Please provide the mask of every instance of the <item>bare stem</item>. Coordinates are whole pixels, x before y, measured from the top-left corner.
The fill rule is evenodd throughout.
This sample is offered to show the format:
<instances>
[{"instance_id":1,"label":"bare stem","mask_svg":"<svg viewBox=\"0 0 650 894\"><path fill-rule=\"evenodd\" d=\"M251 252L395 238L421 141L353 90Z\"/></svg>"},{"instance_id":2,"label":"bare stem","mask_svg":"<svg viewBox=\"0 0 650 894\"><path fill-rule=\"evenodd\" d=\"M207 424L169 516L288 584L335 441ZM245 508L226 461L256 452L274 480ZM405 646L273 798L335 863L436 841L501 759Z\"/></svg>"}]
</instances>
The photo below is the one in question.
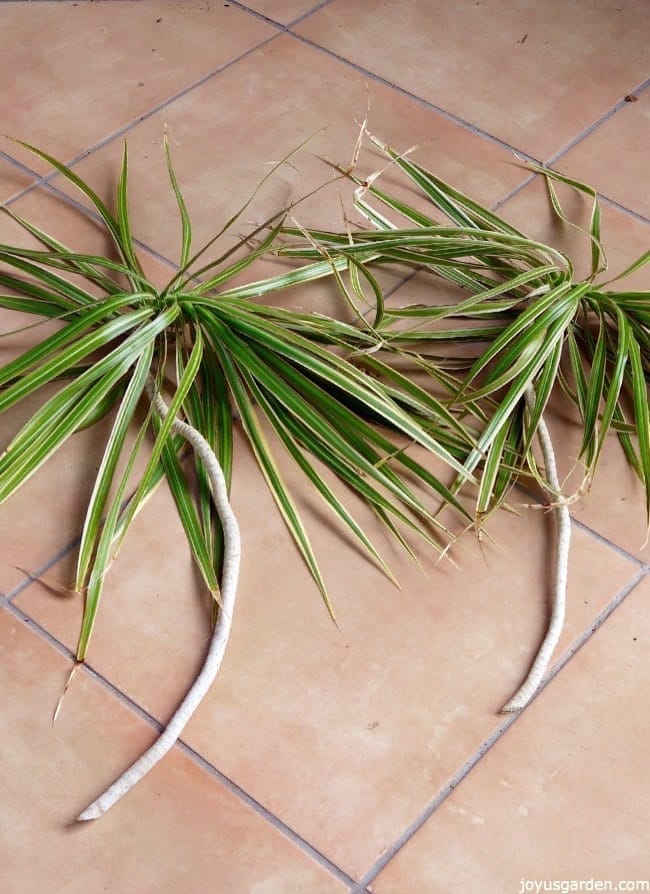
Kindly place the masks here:
<instances>
[{"instance_id":1,"label":"bare stem","mask_svg":"<svg viewBox=\"0 0 650 894\"><path fill-rule=\"evenodd\" d=\"M186 439L203 462L209 479L213 501L222 525L224 538L224 556L221 587L221 604L208 652L203 667L164 731L151 747L127 769L108 789L78 816L78 822L96 819L107 811L149 772L173 746L214 681L219 670L230 634L239 573L241 546L239 527L230 504L225 480L220 464L207 441L196 429L176 418L172 425L172 430ZM163 420L169 410L151 378L146 385L154 409Z\"/></svg>"},{"instance_id":2,"label":"bare stem","mask_svg":"<svg viewBox=\"0 0 650 894\"><path fill-rule=\"evenodd\" d=\"M555 455L551 438L543 417L538 422L537 433L541 448L550 490L552 493L552 508L557 520L555 567L553 586L551 617L546 635L525 681L516 693L501 710L501 713L511 713L522 709L532 698L539 686L558 642L564 625L571 530L571 522L567 499L561 496ZM528 407L532 409L535 399L534 389L530 385L526 392L526 400Z\"/></svg>"}]
</instances>

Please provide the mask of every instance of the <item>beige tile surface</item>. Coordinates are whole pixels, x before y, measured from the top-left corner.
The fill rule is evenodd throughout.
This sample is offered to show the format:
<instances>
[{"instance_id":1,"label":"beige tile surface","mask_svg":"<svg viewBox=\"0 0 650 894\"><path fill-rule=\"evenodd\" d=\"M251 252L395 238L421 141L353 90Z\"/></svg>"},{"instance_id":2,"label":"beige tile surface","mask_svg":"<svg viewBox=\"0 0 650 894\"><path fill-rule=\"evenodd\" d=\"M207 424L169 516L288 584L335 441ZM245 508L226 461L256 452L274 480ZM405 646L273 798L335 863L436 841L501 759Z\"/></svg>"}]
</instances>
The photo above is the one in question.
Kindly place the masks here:
<instances>
[{"instance_id":1,"label":"beige tile surface","mask_svg":"<svg viewBox=\"0 0 650 894\"><path fill-rule=\"evenodd\" d=\"M288 25L300 17L305 16L320 5L318 0L248 0L245 5L250 9L255 11L271 19L284 25Z\"/></svg>"},{"instance_id":2,"label":"beige tile surface","mask_svg":"<svg viewBox=\"0 0 650 894\"><path fill-rule=\"evenodd\" d=\"M340 631L333 626L245 449L239 452L233 495L244 538L244 562L233 636L220 678L184 736L189 743L351 875L360 876L474 750L499 724L498 710L523 679L545 628L547 527L543 513L528 511L523 520L504 512L489 529L499 547L468 542L456 555L459 570L447 563L435 568L430 554L423 558L426 575L389 547L383 549L403 587L401 593L354 551L300 485L298 474L281 464L299 499L334 600ZM208 637L205 612L170 500L161 490L138 520L109 577L88 661L159 719L167 718L198 668ZM637 570L633 564L577 531L571 561L570 610L560 649L566 649ZM80 605L52 596L36 584L19 595L17 604L70 646L74 646ZM354 509L370 533L376 530L366 511ZM50 573L66 578L66 564Z\"/></svg>"},{"instance_id":3,"label":"beige tile surface","mask_svg":"<svg viewBox=\"0 0 650 894\"><path fill-rule=\"evenodd\" d=\"M2 69L10 74L12 86L11 101L3 108L2 131L36 145L66 162L115 131L127 125L275 33L273 27L240 11L235 5L148 1L143 3L101 2L47 2L43 3L3 2L0 6L0 33L2 37ZM47 169L41 162L22 152L21 159L39 171Z\"/></svg>"},{"instance_id":4,"label":"beige tile surface","mask_svg":"<svg viewBox=\"0 0 650 894\"><path fill-rule=\"evenodd\" d=\"M517 892L524 890L521 879L552 883L597 880L610 882L647 880L649 840L647 818L650 807L650 789L647 776L648 642L650 635L647 606L650 589L647 580L628 596L577 655L379 875L371 887L375 894L401 894L405 891L447 892L451 890Z\"/></svg>"},{"instance_id":5,"label":"beige tile surface","mask_svg":"<svg viewBox=\"0 0 650 894\"><path fill-rule=\"evenodd\" d=\"M18 166L16 162L11 162L3 156L3 149L18 151L15 146L9 145L7 141L3 141L3 144L0 148L0 202L7 202L19 194L35 182L35 175Z\"/></svg>"},{"instance_id":6,"label":"beige tile surface","mask_svg":"<svg viewBox=\"0 0 650 894\"><path fill-rule=\"evenodd\" d=\"M372 15L365 4L334 0L296 28L301 35L499 138L537 158L547 158L562 148L647 76L649 9L634 0L623 0L614 4L573 2L563 3L560 11L555 4L523 2L512 5L493 0L466 0L451 4L436 0L417 0L403 5L386 0L373 4Z\"/></svg>"},{"instance_id":7,"label":"beige tile surface","mask_svg":"<svg viewBox=\"0 0 650 894\"><path fill-rule=\"evenodd\" d=\"M587 138L561 158L556 165L557 169L572 176L585 180L605 195L644 216L650 218L650 199L645 185L650 179L650 162L648 150L650 139L650 90L646 89L638 94L635 102L626 102L620 110Z\"/></svg>"},{"instance_id":8,"label":"beige tile surface","mask_svg":"<svg viewBox=\"0 0 650 894\"><path fill-rule=\"evenodd\" d=\"M361 120L401 152L417 143L415 158L481 202L496 204L527 177L508 150L481 131L546 160L586 130L593 129L557 162L558 169L594 183L606 196L646 217L647 93L609 113L647 77L650 7L639 0L500 3L492 0L351 3L335 0L252 0L248 3L168 0L65 0L61 2L0 2L0 131L28 138L74 165L112 205L125 133L130 149L131 210L135 234L174 262L181 229L160 146L165 123L194 227L195 245L215 234L275 163L306 139L308 144L262 188L231 230L239 235L330 175L320 156L348 164ZM332 624L245 447L238 452L234 500L244 534L244 566L233 637L218 681L185 733L186 741L348 875L362 878L503 722L496 713L527 671L547 621L549 518L537 509L495 518L481 547L469 540L453 553L458 569L419 549L425 575L377 532L374 519L353 499L350 508L371 533L403 585L398 591L355 549L293 471L281 462L312 537L336 606L339 629ZM175 749L142 785L100 822L80 829L66 826L77 811L152 740L154 731L99 681L79 672L54 730L49 721L71 664L0 602L0 658L5 699L0 740L0 888L10 894L39 891L227 892L231 894L331 894L347 886L225 787L182 749ZM646 582L625 601L374 882L377 894L520 891L522 878L643 877L648 799L645 768ZM209 635L208 608L170 497L163 487L143 511L109 575L88 662L159 720L167 720L201 663ZM42 584L25 585L15 601L71 650L75 648L82 602L55 594L47 585L71 583L74 555L56 556L79 534L105 431L99 427L79 435L0 510L0 595L26 583L24 570L53 563ZM574 526L567 625L556 658L582 636L642 567L607 542L647 562L643 498L614 441L606 446L593 490L571 512L597 534ZM553 222L539 177L503 206L503 214L523 230L569 249L583 276L590 249L584 235ZM107 242L91 223L41 190L31 190L11 206L74 247L107 251ZM649 248L647 225L603 203L604 237L612 276ZM340 228L350 184L336 183L293 209L301 223ZM577 464L578 430L565 404L556 400L547 413L564 476ZM3 152L44 174L49 169L4 140L0 145L0 202L18 196L36 176L4 161ZM340 296L325 283L272 298L307 311L344 313ZM0 314L0 365L46 329L8 335L24 318ZM30 409L25 405L0 417L0 451ZM389 300L436 300L418 276ZM170 268L141 254L154 283L165 284ZM267 258L241 276L260 277L284 268ZM357 169L364 177L384 163L364 149ZM586 203L563 193L570 215L585 221ZM0 243L25 239L1 215ZM390 170L384 182L409 201L418 201ZM628 279L625 288L648 289L647 267ZM391 289L401 280L393 269L382 272L382 284ZM466 120L463 128L430 104ZM52 184L73 193L58 176Z\"/></svg>"},{"instance_id":9,"label":"beige tile surface","mask_svg":"<svg viewBox=\"0 0 650 894\"><path fill-rule=\"evenodd\" d=\"M187 892L226 894L236 891L284 894L289 891L335 894L347 888L181 752L175 749L125 801L98 822L75 825L73 819L91 797L139 750L151 742L152 730L106 690L83 673L76 676L74 697L65 706L54 728L51 723L52 713L71 663L5 611L0 608L0 659L3 682L3 709L0 721L0 776L3 791L0 830L2 842L2 890L8 894L23 894L27 891L53 891L77 894L90 891Z\"/></svg>"},{"instance_id":10,"label":"beige tile surface","mask_svg":"<svg viewBox=\"0 0 650 894\"><path fill-rule=\"evenodd\" d=\"M351 160L361 123L368 112L369 129L402 151L414 145L421 147L417 157L481 201L494 202L523 180L525 173L512 164L512 154L443 119L433 122L426 109L353 71L341 63L284 35L256 51L217 78L188 93L168 108L129 131L132 227L138 237L173 261L178 258L180 230L174 198L170 191L161 144L163 129L167 124L174 161L193 225L194 244L197 249L217 232L247 199L271 167L307 141L303 149L264 186L232 230L239 235L330 179L334 173L322 158L347 166ZM341 195L349 199L353 187L340 181L293 208L292 214L302 225L342 228ZM74 167L106 199L112 200L123 147L118 139ZM385 158L375 152L362 155L358 173L365 175L385 165ZM79 193L56 178L54 184L79 198Z\"/></svg>"}]
</instances>

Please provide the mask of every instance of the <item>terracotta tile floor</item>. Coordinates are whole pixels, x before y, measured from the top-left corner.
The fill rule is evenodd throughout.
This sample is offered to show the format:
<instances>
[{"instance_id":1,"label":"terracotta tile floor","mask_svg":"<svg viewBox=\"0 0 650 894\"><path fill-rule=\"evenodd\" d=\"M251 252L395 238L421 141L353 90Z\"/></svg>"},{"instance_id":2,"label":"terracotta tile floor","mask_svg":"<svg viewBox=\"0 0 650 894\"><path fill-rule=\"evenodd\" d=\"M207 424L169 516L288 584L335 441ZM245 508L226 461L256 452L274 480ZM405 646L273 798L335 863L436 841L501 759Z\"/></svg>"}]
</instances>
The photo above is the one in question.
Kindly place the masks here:
<instances>
[{"instance_id":1,"label":"terracotta tile floor","mask_svg":"<svg viewBox=\"0 0 650 894\"><path fill-rule=\"evenodd\" d=\"M99 822L75 826L73 818L154 736L175 706L202 660L209 631L205 604L169 495L161 489L143 512L110 575L86 669L78 673L55 727L50 719L71 664L81 607L77 599L53 595L49 582L69 584L84 505L101 452L101 428L79 434L0 512L0 655L4 696L0 722L0 888L4 894L33 892L209 892L213 894L417 894L533 891L535 882L641 881L650 877L650 780L647 773L650 570L641 492L614 444L607 446L594 491L575 508L567 624L545 690L519 717L496 713L522 678L546 625L548 522L541 512L497 516L490 529L495 544L466 541L455 567L424 560L424 573L388 545L385 552L403 587L397 592L323 517L293 469L282 466L303 510L335 601L340 629L331 624L245 448L238 456L233 501L246 536L240 600L224 669L179 744L139 787ZM650 6L641 0L551 2L332 0L41 2L0 2L0 130L38 145L74 166L107 199L114 186L124 137L129 142L133 224L149 273L162 282L177 258L180 230L165 180L160 138L166 125L198 241L214 232L274 163L310 136L312 141L263 190L249 213L252 221L329 176L320 156L347 163L368 105L370 129L403 150L417 142L421 161L525 230L568 248L580 264L585 252L574 232L553 225L542 185L513 163L512 149L591 182L602 193L605 242L614 273L649 247ZM0 201L79 248L101 250L103 237L59 175L6 139L0 146ZM576 425L559 402L549 420L568 475L578 450ZM304 223L339 226L339 184L299 207ZM325 286L287 299L296 306L335 309L338 299ZM1 362L30 344L29 330L0 342ZM0 446L21 423L25 409L0 417ZM8 219L0 218L0 242L22 238ZM422 285L416 278L400 288L411 301ZM0 329L16 329L17 317L1 312ZM357 514L372 534L374 520L359 506ZM647 269L634 276L637 287L649 288ZM378 162L366 153L359 163L369 173Z\"/></svg>"}]
</instances>

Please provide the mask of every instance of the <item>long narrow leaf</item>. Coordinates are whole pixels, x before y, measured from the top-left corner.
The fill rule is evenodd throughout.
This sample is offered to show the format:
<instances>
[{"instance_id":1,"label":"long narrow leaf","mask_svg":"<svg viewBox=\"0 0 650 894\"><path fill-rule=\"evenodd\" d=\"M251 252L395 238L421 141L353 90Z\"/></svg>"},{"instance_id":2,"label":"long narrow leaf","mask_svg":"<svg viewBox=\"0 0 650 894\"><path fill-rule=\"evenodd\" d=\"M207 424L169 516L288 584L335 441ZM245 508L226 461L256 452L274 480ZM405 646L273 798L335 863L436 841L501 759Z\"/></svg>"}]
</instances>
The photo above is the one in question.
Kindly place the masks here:
<instances>
[{"instance_id":1,"label":"long narrow leaf","mask_svg":"<svg viewBox=\"0 0 650 894\"><path fill-rule=\"evenodd\" d=\"M88 571L95 551L99 535L101 520L120 456L150 369L154 350L153 340L146 347L138 360L122 400L104 451L86 513L77 562L77 575L75 589L82 591L86 585Z\"/></svg>"}]
</instances>

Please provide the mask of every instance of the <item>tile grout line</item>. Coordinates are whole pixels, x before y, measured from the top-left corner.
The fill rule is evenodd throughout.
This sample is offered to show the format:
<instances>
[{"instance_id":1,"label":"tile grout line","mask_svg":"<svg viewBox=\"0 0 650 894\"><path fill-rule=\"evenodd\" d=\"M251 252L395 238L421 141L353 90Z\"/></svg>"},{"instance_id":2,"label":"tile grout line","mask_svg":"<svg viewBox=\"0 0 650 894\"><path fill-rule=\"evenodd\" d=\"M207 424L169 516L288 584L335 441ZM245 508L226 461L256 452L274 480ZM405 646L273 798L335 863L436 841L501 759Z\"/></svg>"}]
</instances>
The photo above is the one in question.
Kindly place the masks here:
<instances>
[{"instance_id":1,"label":"tile grout line","mask_svg":"<svg viewBox=\"0 0 650 894\"><path fill-rule=\"evenodd\" d=\"M286 24L272 18L247 5L239 0L230 0L230 5L240 9L250 14L257 19L263 21L280 29L285 33L291 28L305 20L326 6L330 4L331 0L321 0L310 8L301 14L295 19Z\"/></svg>"},{"instance_id":2,"label":"tile grout line","mask_svg":"<svg viewBox=\"0 0 650 894\"><path fill-rule=\"evenodd\" d=\"M643 223L650 224L650 219L644 215L631 209L619 202L613 199L608 196L598 192L597 194L600 200L601 200L606 204L615 208L622 212L623 212L635 219L637 219Z\"/></svg>"},{"instance_id":3,"label":"tile grout line","mask_svg":"<svg viewBox=\"0 0 650 894\"><path fill-rule=\"evenodd\" d=\"M12 196L0 203L0 207L8 206L19 200L26 194L40 187L44 188L57 198L96 222L102 223L102 219L99 214L64 192L47 180L41 177L15 159L0 150L0 157L9 164L17 166L36 178L38 182L32 184L24 190ZM495 212L525 188L540 174L532 173L489 206L491 211ZM178 265L141 240L134 238L133 243L150 255L172 269L178 271ZM599 199L628 215L645 223L650 223L650 221L642 215L616 201L598 193ZM415 273L404 278L404 280L387 292L386 298L407 282Z\"/></svg>"},{"instance_id":4,"label":"tile grout line","mask_svg":"<svg viewBox=\"0 0 650 894\"><path fill-rule=\"evenodd\" d=\"M299 849L304 852L323 868L339 880L354 887L356 883L352 877L334 863L313 845L294 830L246 791L219 770L202 755L180 738L178 745L183 752L233 794L245 803Z\"/></svg>"},{"instance_id":5,"label":"tile grout line","mask_svg":"<svg viewBox=\"0 0 650 894\"><path fill-rule=\"evenodd\" d=\"M348 894L365 894L367 887L452 793L523 712L510 716L485 740L439 792L426 808L405 830L373 865L358 883L298 834L180 738L178 747L214 778L313 859L341 881L352 885ZM599 614L577 640L572 643L555 664L530 703L534 702L573 657L642 581L650 576L650 567L646 566L639 571ZM0 608L3 608L69 660L75 661L74 653L44 627L6 597L1 597ZM135 701L88 664L82 664L82 670L149 725L159 732L164 726Z\"/></svg>"},{"instance_id":6,"label":"tile grout line","mask_svg":"<svg viewBox=\"0 0 650 894\"><path fill-rule=\"evenodd\" d=\"M617 544L584 522L572 515L571 516L572 524L582 531L613 551L642 569L650 569L650 564Z\"/></svg>"},{"instance_id":7,"label":"tile grout line","mask_svg":"<svg viewBox=\"0 0 650 894\"><path fill-rule=\"evenodd\" d=\"M204 769L247 804L290 840L342 881L353 884L348 894L367 894L366 887L428 819L494 744L498 741L518 716L513 715L479 747L476 757L469 759L417 820L406 829L404 833L384 855L385 859L371 877L364 876L364 882L357 883L313 846L226 776L180 738L177 745ZM538 692L535 699L600 627L624 599L642 580L650 575L650 565L646 564L572 516L572 523L580 529L637 566L640 570L632 580L597 617L576 642L572 644L556 664ZM68 659L75 661L74 653L38 622L12 601L33 583L38 581L45 572L72 551L79 542L77 538L33 572L26 572L27 577L7 594L0 594L0 609L4 608ZM91 666L84 663L83 670L159 732L164 726L132 699Z\"/></svg>"},{"instance_id":8,"label":"tile grout line","mask_svg":"<svg viewBox=\"0 0 650 894\"><path fill-rule=\"evenodd\" d=\"M496 202L489 209L496 213L504 204L520 193L520 192L541 175L537 172L531 172L522 182L513 188Z\"/></svg>"},{"instance_id":9,"label":"tile grout line","mask_svg":"<svg viewBox=\"0 0 650 894\"><path fill-rule=\"evenodd\" d=\"M178 743L180 748L222 784L236 795L325 868L342 881L353 884L348 894L365 894L365 888L446 799L456 787L516 720L517 715L513 715L497 729L450 781L418 819L408 827L403 834L364 877L362 882L357 883L308 842L300 836L181 739ZM638 573L567 650L554 666L535 697L536 698L600 627L633 589L646 577L650 576L650 566L577 519L572 517L572 523L581 530L638 567ZM78 537L33 572L26 572L27 577L6 595L0 594L0 608L5 608L67 658L74 661L75 655L51 633L15 604L13 600L50 568L73 550L79 541ZM82 665L87 673L150 725L160 731L163 726L136 702L89 665Z\"/></svg>"},{"instance_id":10,"label":"tile grout line","mask_svg":"<svg viewBox=\"0 0 650 894\"><path fill-rule=\"evenodd\" d=\"M55 173L52 178L42 177L14 158L0 150L0 157L9 164L19 168L35 178L36 182L0 203L0 207L12 205L29 193L39 188L45 189L67 205L76 209L86 217L97 223L104 223L101 215L91 207L89 207L60 189L52 181L53 177L59 176ZM146 243L134 237L134 244L172 269L177 270L178 265ZM495 210L515 195L537 176L537 174L533 174L502 196L490 206L491 210ZM395 287L387 294L391 294L415 274L409 274L402 283ZM87 154L96 150L90 149ZM626 210L622 205L621 210Z\"/></svg>"},{"instance_id":11,"label":"tile grout line","mask_svg":"<svg viewBox=\"0 0 650 894\"><path fill-rule=\"evenodd\" d=\"M638 586L642 581L650 577L650 567L640 570L613 598L581 635L567 648L544 678L542 683L532 699L522 711L509 715L478 747L470 757L450 778L421 813L385 851L350 891L349 894L366 894L366 889L400 851L456 789L518 719L534 702L569 662L604 624L610 616Z\"/></svg>"},{"instance_id":12,"label":"tile grout line","mask_svg":"<svg viewBox=\"0 0 650 894\"><path fill-rule=\"evenodd\" d=\"M18 595L72 550L79 543L79 537L76 540L60 550L33 573L27 572L28 576L16 587L6 595L0 595L0 605L10 604ZM642 568L647 566L635 556L617 545L595 530L572 516L572 521L575 525L586 533L631 562ZM101 220L100 216L58 189L58 188L40 177L41 184L58 197L94 219ZM531 182L538 175L532 174L491 205L493 209L498 208ZM139 246L172 268L177 267L170 260L157 252L145 243L138 242ZM0 155L17 166L29 172L28 168L0 151ZM619 205L622 210L634 215L632 210ZM404 285L410 277L402 281L392 291ZM330 0L326 0L321 6L326 5ZM9 202L15 200L11 198Z\"/></svg>"},{"instance_id":13,"label":"tile grout line","mask_svg":"<svg viewBox=\"0 0 650 894\"><path fill-rule=\"evenodd\" d=\"M254 812L336 878L348 885L356 885L355 880L314 846L227 776L181 738L174 745L220 784L248 806ZM90 665L84 662L79 669L158 733L164 729L164 725L102 674ZM15 604L6 600L4 604L0 600L0 610L4 609L18 621L44 641L60 654L72 662L76 660L73 652L46 628Z\"/></svg>"},{"instance_id":14,"label":"tile grout line","mask_svg":"<svg viewBox=\"0 0 650 894\"><path fill-rule=\"evenodd\" d=\"M321 10L330 4L333 0L321 0L305 12L301 14L295 19L288 23L285 27L287 31L305 20Z\"/></svg>"},{"instance_id":15,"label":"tile grout line","mask_svg":"<svg viewBox=\"0 0 650 894\"><path fill-rule=\"evenodd\" d=\"M126 130L131 128L200 85L226 68L275 39L279 35L273 35L203 78L114 133L109 135L75 157L68 165L72 166L104 146ZM44 186L57 197L96 221L101 221L101 216L52 185L51 180L58 176L57 171L43 177L0 149L0 158L36 178L37 182L21 192L8 198L3 204L11 204L26 193L40 186ZM308 44L371 76L389 87L405 94L480 136L497 142L516 153L520 151L508 144L453 115L373 73L360 68L350 61L299 35L291 35ZM289 24L284 25L234 0L233 5L277 27L281 32L289 32L289 29L329 4L332 0L323 0ZM545 163L550 164L560 157L623 107L626 100L621 100L613 107ZM37 578L30 574L23 584L3 598L13 599L23 587L39 577L76 545L77 540L60 551L36 572ZM585 531L625 557L640 565L644 563L585 524L574 518L574 522ZM524 188L538 175L534 173L498 199L491 207L495 210L508 201ZM133 240L143 249L171 268L176 269L177 265L145 243ZM601 199L644 222L650 222L644 216L599 193ZM650 78L631 91L637 94L650 86ZM390 291L394 291L410 279L410 275Z\"/></svg>"},{"instance_id":16,"label":"tile grout line","mask_svg":"<svg viewBox=\"0 0 650 894\"><path fill-rule=\"evenodd\" d=\"M544 685L544 688L583 647L601 627L605 624L608 619L636 588L645 580L650 578L650 567L646 566L639 570L596 617L593 621L583 632L566 650L553 668L552 675Z\"/></svg>"},{"instance_id":17,"label":"tile grout line","mask_svg":"<svg viewBox=\"0 0 650 894\"><path fill-rule=\"evenodd\" d=\"M516 149L505 141L441 107L394 83L380 75L323 46L308 38L289 30L287 34L299 42L329 56L374 81L381 84L414 101L418 104L440 115L447 120L482 138L514 153L529 161L541 164L540 160L520 149Z\"/></svg>"},{"instance_id":18,"label":"tile grout line","mask_svg":"<svg viewBox=\"0 0 650 894\"><path fill-rule=\"evenodd\" d=\"M81 536L77 536L74 540L62 547L50 558L45 561L39 568L32 571L14 566L25 575L22 581L5 594L5 598L9 604L34 582L39 582L43 575L78 546L81 540Z\"/></svg>"},{"instance_id":19,"label":"tile grout line","mask_svg":"<svg viewBox=\"0 0 650 894\"><path fill-rule=\"evenodd\" d=\"M551 156L545 163L546 166L550 166L560 159L579 143L590 135L623 108L627 105L625 98L619 100L604 113L578 135L570 140L566 145ZM645 91L650 85L650 77L632 89L631 93L637 95Z\"/></svg>"},{"instance_id":20,"label":"tile grout line","mask_svg":"<svg viewBox=\"0 0 650 894\"><path fill-rule=\"evenodd\" d=\"M599 201L618 210L628 216L645 224L650 224L650 219L643 214L596 190L596 196ZM521 183L515 187L503 198L499 199L497 203L491 206L491 210L495 211L512 198L539 176L543 176L543 171L533 173Z\"/></svg>"},{"instance_id":21,"label":"tile grout line","mask_svg":"<svg viewBox=\"0 0 650 894\"><path fill-rule=\"evenodd\" d=\"M284 25L234 0L234 6L277 29L277 32L160 103L145 113L101 139L66 163L69 168L78 163L203 84L277 38L282 34L286 34L299 42L327 55L379 83L414 101L466 130L515 154L526 160L549 166L562 157L625 106L625 99L621 99L595 121L544 162L460 117L375 73L291 30L295 26L329 4L332 0L323 0L293 21ZM37 180L2 203L11 204L30 192L60 176L56 170L42 177L8 154L0 150L0 157ZM612 199L599 193L599 197L620 210L646 223L650 222L645 216ZM528 185L537 174L532 174L493 205L494 211ZM650 87L650 78L633 87L632 93L637 95ZM140 243L142 247L154 254L152 249Z\"/></svg>"},{"instance_id":22,"label":"tile grout line","mask_svg":"<svg viewBox=\"0 0 650 894\"><path fill-rule=\"evenodd\" d=\"M571 521L573 525L583 531L585 534L594 538L599 542L633 564L640 568L646 568L650 567L648 563L639 558L629 551L615 543L602 534L579 519L571 515ZM513 487L522 494L524 494L538 506L542 510L549 508L548 504L544 502L540 495L528 486L520 482L516 482Z\"/></svg>"},{"instance_id":23,"label":"tile grout line","mask_svg":"<svg viewBox=\"0 0 650 894\"><path fill-rule=\"evenodd\" d=\"M35 182L13 194L0 202L0 208L9 205L21 197L27 192L38 187L43 181L42 176L25 164L12 156L3 150L0 150L0 159L12 167L16 168L34 180Z\"/></svg>"},{"instance_id":24,"label":"tile grout line","mask_svg":"<svg viewBox=\"0 0 650 894\"><path fill-rule=\"evenodd\" d=\"M47 588L47 583L42 580L43 575L55 565L78 547L81 542L82 534L80 533L71 541L59 549L51 558L46 560L40 567L32 571L14 566L26 576L15 587L5 594L0 593L0 604L11 604L26 589L33 583L39 583ZM187 451L184 447L180 450L180 460L182 464L186 462L192 454L191 450ZM126 508L133 497L137 489L134 484L134 489L122 502L122 509ZM101 523L105 523L105 517L101 518Z\"/></svg>"},{"instance_id":25,"label":"tile grout line","mask_svg":"<svg viewBox=\"0 0 650 894\"><path fill-rule=\"evenodd\" d=\"M73 167L153 116L182 98L255 52L278 38L280 34L284 32L279 25L277 33L268 37L239 55L233 58L148 110L110 133L79 153L64 164L68 167ZM12 203L42 185L46 185L61 175L55 169L44 176L39 174L38 181L28 186L21 192L11 197ZM13 161L25 171L30 171L27 167L3 152L2 155Z\"/></svg>"},{"instance_id":26,"label":"tile grout line","mask_svg":"<svg viewBox=\"0 0 650 894\"><path fill-rule=\"evenodd\" d=\"M375 81L414 101L462 128L487 141L498 145L527 161L549 167L562 157L626 105L625 99L619 100L609 109L545 161L540 160L474 124L375 73L357 64L351 60L299 34L292 32L287 25L287 34L302 43L331 57ZM599 197L626 213L645 222L650 222L639 212L598 193ZM494 206L493 210L497 209L531 182L538 175L535 173L512 190ZM650 79L646 79L630 91L637 95L650 87Z\"/></svg>"},{"instance_id":27,"label":"tile grout line","mask_svg":"<svg viewBox=\"0 0 650 894\"><path fill-rule=\"evenodd\" d=\"M44 182L40 185L57 198L86 216L86 217L105 226L101 215L92 208L87 206L61 190L55 185L50 182ZM172 261L152 247L136 238L132 238L135 245L145 251L151 256L160 261L173 270L178 271L178 264Z\"/></svg>"},{"instance_id":28,"label":"tile grout line","mask_svg":"<svg viewBox=\"0 0 650 894\"><path fill-rule=\"evenodd\" d=\"M0 209L4 206L9 206L34 190L41 188L52 194L56 198L94 222L104 224L101 215L92 208L84 205L73 197L62 191L55 185L43 178L39 178L38 182L33 184L21 192L0 203ZM144 242L134 237L133 243L152 257L163 263L171 269L177 271L178 265ZM8 162L20 164L10 157L5 157ZM0 150L0 157L4 154Z\"/></svg>"},{"instance_id":29,"label":"tile grout line","mask_svg":"<svg viewBox=\"0 0 650 894\"><path fill-rule=\"evenodd\" d=\"M620 100L545 162L540 162L532 156L461 118L332 51L291 31L292 27L329 4L332 0L323 0L310 10L287 25L283 25L237 2L234 5L277 28L278 32L228 62L92 145L66 163L68 167L72 167L146 120L230 67L278 38L281 34L285 34L318 51L324 53L408 98L481 138L497 144L525 160L549 166L568 152L624 107L625 99ZM8 206L41 186L49 187L54 192L85 212L89 210L49 184L60 175L56 170L44 176L38 174L6 152L0 150L0 158L36 179L34 183L5 200L2 204ZM534 172L494 203L491 208L495 211L525 188L539 173ZM645 223L650 223L644 215L598 192L599 198L621 211ZM134 240L139 246L170 266L176 266L166 258L144 243ZM650 87L650 79L647 79L631 91L637 95ZM91 214L98 221L100 216Z\"/></svg>"},{"instance_id":30,"label":"tile grout line","mask_svg":"<svg viewBox=\"0 0 650 894\"><path fill-rule=\"evenodd\" d=\"M648 568L648 564L623 548L618 545L570 514L571 526L580 530L587 536L595 540L603 546L612 551L641 570ZM542 512L548 512L549 505L540 500L539 507Z\"/></svg>"},{"instance_id":31,"label":"tile grout line","mask_svg":"<svg viewBox=\"0 0 650 894\"><path fill-rule=\"evenodd\" d=\"M415 820L410 823L403 832L384 852L363 876L356 886L348 894L364 894L366 888L383 870L444 802L455 789L468 775L485 754L493 747L516 720L518 714L512 714L504 720L488 738L483 741L463 765L452 775L448 781Z\"/></svg>"}]
</instances>

